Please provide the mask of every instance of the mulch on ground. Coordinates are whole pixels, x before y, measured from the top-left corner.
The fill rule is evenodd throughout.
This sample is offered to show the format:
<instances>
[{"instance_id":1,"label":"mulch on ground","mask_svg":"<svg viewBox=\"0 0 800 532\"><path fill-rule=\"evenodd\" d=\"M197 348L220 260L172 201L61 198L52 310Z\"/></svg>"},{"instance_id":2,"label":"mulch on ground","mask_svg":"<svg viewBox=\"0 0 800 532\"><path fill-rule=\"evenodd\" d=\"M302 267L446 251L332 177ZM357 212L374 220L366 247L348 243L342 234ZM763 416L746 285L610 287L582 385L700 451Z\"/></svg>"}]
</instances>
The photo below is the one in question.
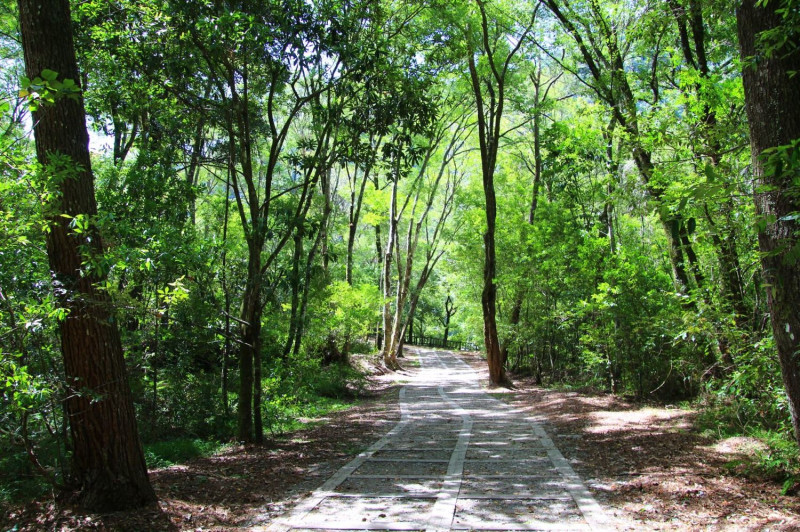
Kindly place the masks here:
<instances>
[{"instance_id":1,"label":"mulch on ground","mask_svg":"<svg viewBox=\"0 0 800 532\"><path fill-rule=\"evenodd\" d=\"M553 440L597 498L623 528L657 530L800 530L800 497L782 496L779 482L737 476L726 464L751 452L754 441L743 438L715 441L694 430L694 411L634 403L611 395L554 391L535 386L529 379L517 378L514 390L488 390L520 410L520 414L540 417ZM220 530L266 524L320 484L364 448L387 432L398 421L397 393L403 374L374 379L371 397L287 437L271 439L263 446L237 446L217 456L195 460L180 466L151 471L151 478L160 500L159 506L144 510L99 516L46 500L4 510L0 523L1 530L35 531L46 530ZM481 373L482 382L489 386L485 362L475 353L466 354L467 361Z\"/></svg>"},{"instance_id":2,"label":"mulch on ground","mask_svg":"<svg viewBox=\"0 0 800 532\"><path fill-rule=\"evenodd\" d=\"M0 530L13 530L21 532L49 530L146 531L167 531L188 530L221 531L235 528L266 524L324 481L366 447L387 432L400 419L397 398L399 388L391 378L372 378L367 396L358 400L352 408L313 421L308 428L283 437L269 439L263 446L236 446L219 455L193 460L185 464L150 471L150 478L159 499L159 505L147 509L103 515L85 513L69 505L57 504L53 500L32 502L24 506L5 509L0 517Z\"/></svg>"}]
</instances>

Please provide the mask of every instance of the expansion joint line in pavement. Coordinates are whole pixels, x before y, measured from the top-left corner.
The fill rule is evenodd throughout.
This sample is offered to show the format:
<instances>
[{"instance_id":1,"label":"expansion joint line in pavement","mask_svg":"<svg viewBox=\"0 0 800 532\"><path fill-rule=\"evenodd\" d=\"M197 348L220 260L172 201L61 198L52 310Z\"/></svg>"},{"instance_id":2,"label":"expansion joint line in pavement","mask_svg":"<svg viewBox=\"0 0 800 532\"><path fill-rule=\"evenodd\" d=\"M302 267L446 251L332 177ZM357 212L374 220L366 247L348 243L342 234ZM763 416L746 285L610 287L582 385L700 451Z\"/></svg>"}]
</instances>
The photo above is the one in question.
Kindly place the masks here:
<instances>
[{"instance_id":1,"label":"expansion joint line in pavement","mask_svg":"<svg viewBox=\"0 0 800 532\"><path fill-rule=\"evenodd\" d=\"M287 519L277 519L267 530L272 531L286 531L301 525L305 517L326 498L337 495L335 489L350 477L362 464L383 448L404 430L411 420L406 400L407 390L404 386L399 392L399 401L401 413L401 419L390 431L344 466L308 497L299 503L291 512Z\"/></svg>"},{"instance_id":2,"label":"expansion joint line in pavement","mask_svg":"<svg viewBox=\"0 0 800 532\"><path fill-rule=\"evenodd\" d=\"M461 416L462 424L456 444L451 456L444 482L428 518L428 530L450 530L455 514L457 502L462 483L465 459L472 431L473 422L471 416L454 401L446 395L441 384L438 388L438 395L453 407L453 412Z\"/></svg>"},{"instance_id":3,"label":"expansion joint line in pavement","mask_svg":"<svg viewBox=\"0 0 800 532\"><path fill-rule=\"evenodd\" d=\"M467 460L469 445L477 446L478 453L484 451L487 413L491 419L504 418L515 413L510 406L479 389L476 372L461 360L450 354L430 351L420 353L421 370L428 372L421 384L404 386L399 393L400 420L388 433L343 467L318 489L300 503L284 518L275 521L266 530L325 529L442 530L473 528L473 524L464 521L464 508L459 509L459 501L492 500L562 500L550 495L533 492L492 494L491 489L483 494L475 492L476 481L475 468L492 461L474 457ZM499 523L481 522L478 528L487 530L564 529L597 530L614 529L613 524L555 445L539 421L532 417L523 417L516 423L518 427L527 426L526 433L535 438L558 477L565 497L572 500L584 523L543 521L538 517L526 523ZM396 444L416 431L424 430L437 418L443 423L460 420L460 427L432 429L457 432L445 474L432 475L421 471L413 474L395 473L381 474L355 473L362 466L396 462L443 463L446 459L376 457L376 453L389 449L394 453L405 448ZM356 497L373 498L419 498L431 500L431 506L406 522L329 521L309 519L326 499L352 499ZM387 478L441 479L440 487L428 494L391 494L387 492L363 492L358 495L343 493L339 486L352 479ZM502 478L496 471L489 474L486 479ZM511 477L519 479L530 477L511 472ZM418 452L427 448L423 446L408 452ZM509 459L501 458L494 463L501 463ZM434 375L439 383L430 382ZM345 502L345 511L352 506ZM440 370L440 374L430 372Z\"/></svg>"}]
</instances>

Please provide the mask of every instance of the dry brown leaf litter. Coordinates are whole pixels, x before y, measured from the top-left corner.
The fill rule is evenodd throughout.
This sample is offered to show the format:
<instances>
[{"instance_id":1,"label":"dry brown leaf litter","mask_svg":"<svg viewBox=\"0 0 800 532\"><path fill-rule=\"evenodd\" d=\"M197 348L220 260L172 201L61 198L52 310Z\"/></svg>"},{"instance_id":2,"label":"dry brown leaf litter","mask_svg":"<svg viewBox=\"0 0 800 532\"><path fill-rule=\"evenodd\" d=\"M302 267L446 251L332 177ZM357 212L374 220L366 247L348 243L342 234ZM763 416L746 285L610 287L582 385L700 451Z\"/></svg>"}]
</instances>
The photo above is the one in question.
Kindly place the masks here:
<instances>
[{"instance_id":1,"label":"dry brown leaf litter","mask_svg":"<svg viewBox=\"0 0 800 532\"><path fill-rule=\"evenodd\" d=\"M639 405L611 396L544 390L521 378L513 391L497 390L503 399L528 414L546 418L545 428L568 460L622 528L657 530L800 530L800 499L796 496L781 496L778 483L732 476L724 464L754 450L759 443L743 437L715 442L692 431L693 411ZM131 530L224 530L268 523L298 499L316 487L363 448L386 432L400 418L396 403L398 386L391 384L391 376L373 381L376 396L349 410L331 415L323 422L286 438L270 440L265 446L239 446L217 456L151 472L151 478L160 499L159 505L148 509L101 516L81 512L46 500L4 510L0 522L2 530L36 531L43 530ZM467 359L480 373L484 383L488 381L484 362L473 353Z\"/></svg>"}]
</instances>

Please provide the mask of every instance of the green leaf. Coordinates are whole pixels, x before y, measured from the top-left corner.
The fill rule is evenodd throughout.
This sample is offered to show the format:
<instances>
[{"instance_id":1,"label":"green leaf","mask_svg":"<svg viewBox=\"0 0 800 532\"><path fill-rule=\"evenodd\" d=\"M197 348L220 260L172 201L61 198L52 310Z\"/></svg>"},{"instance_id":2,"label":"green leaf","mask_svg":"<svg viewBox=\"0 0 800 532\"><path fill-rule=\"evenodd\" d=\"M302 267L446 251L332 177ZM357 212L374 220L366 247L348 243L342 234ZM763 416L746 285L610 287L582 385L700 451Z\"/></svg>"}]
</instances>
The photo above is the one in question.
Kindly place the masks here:
<instances>
[{"instance_id":1,"label":"green leaf","mask_svg":"<svg viewBox=\"0 0 800 532\"><path fill-rule=\"evenodd\" d=\"M54 71L48 69L44 69L41 73L41 78L44 78L43 79L51 82L56 80L58 76L58 73Z\"/></svg>"},{"instance_id":2,"label":"green leaf","mask_svg":"<svg viewBox=\"0 0 800 532\"><path fill-rule=\"evenodd\" d=\"M709 182L713 182L716 180L717 174L716 168L712 164L708 163L704 167L704 172L708 181Z\"/></svg>"}]
</instances>

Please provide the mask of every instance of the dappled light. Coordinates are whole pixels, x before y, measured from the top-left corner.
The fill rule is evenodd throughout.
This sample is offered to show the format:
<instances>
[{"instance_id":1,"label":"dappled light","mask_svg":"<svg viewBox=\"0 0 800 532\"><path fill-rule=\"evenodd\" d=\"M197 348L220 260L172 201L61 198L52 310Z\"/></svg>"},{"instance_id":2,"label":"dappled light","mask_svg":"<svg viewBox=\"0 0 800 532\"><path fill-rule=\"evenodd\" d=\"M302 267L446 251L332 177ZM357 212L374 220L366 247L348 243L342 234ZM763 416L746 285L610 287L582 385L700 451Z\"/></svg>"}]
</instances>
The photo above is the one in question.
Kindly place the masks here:
<instances>
[{"instance_id":1,"label":"dappled light","mask_svg":"<svg viewBox=\"0 0 800 532\"><path fill-rule=\"evenodd\" d=\"M400 391L401 419L386 435L341 469L285 517L279 518L276 526L281 529L326 529L332 522L345 528L402 530L411 528L438 529L464 528L519 529L559 526L581 530L610 524L605 514L540 426L480 389L476 372L451 352L418 349L421 366Z\"/></svg>"},{"instance_id":2,"label":"dappled light","mask_svg":"<svg viewBox=\"0 0 800 532\"><path fill-rule=\"evenodd\" d=\"M347 527L409 530L649 528L684 529L800 528L800 82L800 0L264 0L240 2L165 0L19 0L0 3L0 530L207 530Z\"/></svg>"}]
</instances>

